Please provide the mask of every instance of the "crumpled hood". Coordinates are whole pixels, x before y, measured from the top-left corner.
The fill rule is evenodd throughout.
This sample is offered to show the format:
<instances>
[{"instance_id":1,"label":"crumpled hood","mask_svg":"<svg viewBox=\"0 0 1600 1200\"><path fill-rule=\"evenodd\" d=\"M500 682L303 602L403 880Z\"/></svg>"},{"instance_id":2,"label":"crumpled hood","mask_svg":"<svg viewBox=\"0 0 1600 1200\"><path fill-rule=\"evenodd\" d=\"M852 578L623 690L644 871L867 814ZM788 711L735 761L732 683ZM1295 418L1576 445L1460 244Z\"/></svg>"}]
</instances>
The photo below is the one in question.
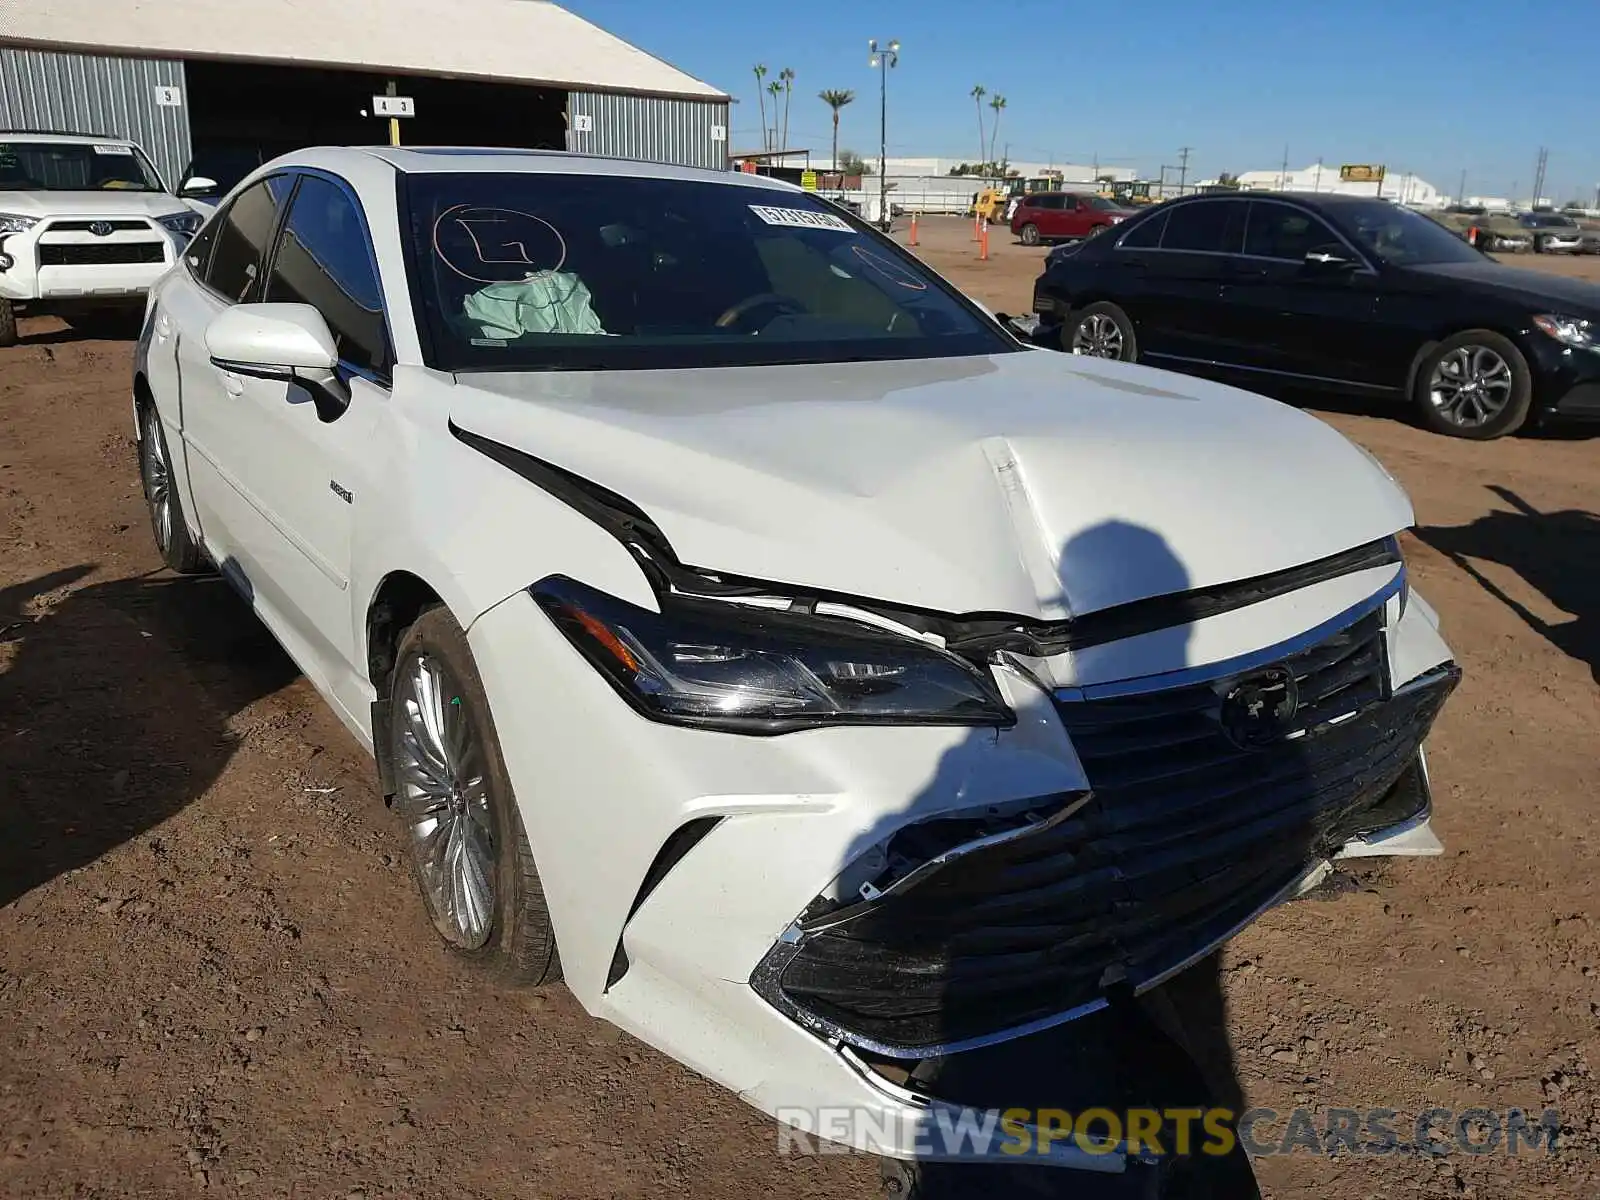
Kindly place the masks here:
<instances>
[{"instance_id":1,"label":"crumpled hood","mask_svg":"<svg viewBox=\"0 0 1600 1200\"><path fill-rule=\"evenodd\" d=\"M163 192L142 192L113 189L96 189L81 191L0 191L0 211L26 216L72 218L113 217L157 217L174 215L191 211L188 205L173 195Z\"/></svg>"},{"instance_id":2,"label":"crumpled hood","mask_svg":"<svg viewBox=\"0 0 1600 1200\"><path fill-rule=\"evenodd\" d=\"M1141 598L1243 579L1302 564L1395 533L1413 523L1409 500L1385 472L1332 428L1289 407L1236 389L1134 366L1031 350L985 358L652 372L462 374L453 392L452 419L459 428L510 446L602 485L634 502L658 525L683 563L716 572L952 613L1001 613L1057 619Z\"/></svg>"}]
</instances>

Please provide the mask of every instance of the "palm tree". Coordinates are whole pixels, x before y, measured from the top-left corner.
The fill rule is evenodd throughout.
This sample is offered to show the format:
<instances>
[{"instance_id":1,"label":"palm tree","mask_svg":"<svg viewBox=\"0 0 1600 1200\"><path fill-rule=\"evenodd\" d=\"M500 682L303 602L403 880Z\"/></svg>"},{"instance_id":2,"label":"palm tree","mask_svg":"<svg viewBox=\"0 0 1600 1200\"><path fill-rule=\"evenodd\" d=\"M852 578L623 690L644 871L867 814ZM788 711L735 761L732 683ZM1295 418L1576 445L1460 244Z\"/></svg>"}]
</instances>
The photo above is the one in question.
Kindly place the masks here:
<instances>
[{"instance_id":1,"label":"palm tree","mask_svg":"<svg viewBox=\"0 0 1600 1200\"><path fill-rule=\"evenodd\" d=\"M832 109L833 137L832 167L834 174L839 171L838 152L840 110L855 100L855 93L851 90L824 90L818 97Z\"/></svg>"},{"instance_id":2,"label":"palm tree","mask_svg":"<svg viewBox=\"0 0 1600 1200\"><path fill-rule=\"evenodd\" d=\"M974 86L970 94L975 101L977 107L980 136L979 174L982 174L982 165L987 153L987 144L984 133L983 98L987 93L983 85L979 84Z\"/></svg>"},{"instance_id":3,"label":"palm tree","mask_svg":"<svg viewBox=\"0 0 1600 1200\"><path fill-rule=\"evenodd\" d=\"M788 123L793 81L795 77L795 73L792 68L785 67L780 71L779 78L783 85L784 102L783 107L782 139L778 149L788 150Z\"/></svg>"},{"instance_id":4,"label":"palm tree","mask_svg":"<svg viewBox=\"0 0 1600 1200\"><path fill-rule=\"evenodd\" d=\"M989 162L996 162L995 155L998 137L998 132L1002 112L1008 103L1003 95L996 94L991 100L989 106L995 113L990 135L990 141Z\"/></svg>"},{"instance_id":5,"label":"palm tree","mask_svg":"<svg viewBox=\"0 0 1600 1200\"><path fill-rule=\"evenodd\" d=\"M772 150L777 151L785 148L778 145L778 99L783 91L783 84L775 79L767 84L767 91L772 96L773 114L772 141Z\"/></svg>"},{"instance_id":6,"label":"palm tree","mask_svg":"<svg viewBox=\"0 0 1600 1200\"><path fill-rule=\"evenodd\" d=\"M766 65L758 63L754 66L753 71L758 83L758 102L761 107L761 116L763 143L763 151L770 148L767 144L767 129L764 110L765 100L763 81L768 72Z\"/></svg>"}]
</instances>

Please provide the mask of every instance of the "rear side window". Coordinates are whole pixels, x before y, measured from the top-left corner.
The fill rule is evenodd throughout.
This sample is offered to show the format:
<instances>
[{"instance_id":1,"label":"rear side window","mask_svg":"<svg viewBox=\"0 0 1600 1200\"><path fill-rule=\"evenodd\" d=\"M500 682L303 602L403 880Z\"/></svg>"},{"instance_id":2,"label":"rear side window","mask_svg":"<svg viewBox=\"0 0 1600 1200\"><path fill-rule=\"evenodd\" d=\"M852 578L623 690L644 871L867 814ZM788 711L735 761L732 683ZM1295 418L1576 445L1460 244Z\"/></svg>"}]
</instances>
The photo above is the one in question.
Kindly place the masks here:
<instances>
[{"instance_id":1,"label":"rear side window","mask_svg":"<svg viewBox=\"0 0 1600 1200\"><path fill-rule=\"evenodd\" d=\"M1167 223L1168 213L1164 211L1153 214L1147 219L1140 222L1122 236L1119 244L1122 248L1135 249L1152 249L1160 246Z\"/></svg>"},{"instance_id":2,"label":"rear side window","mask_svg":"<svg viewBox=\"0 0 1600 1200\"><path fill-rule=\"evenodd\" d=\"M323 315L336 341L341 359L353 366L377 373L388 373L387 337L378 276L371 257L365 224L359 209L346 191L327 179L307 174L294 195L266 289L266 301L310 304Z\"/></svg>"},{"instance_id":3,"label":"rear side window","mask_svg":"<svg viewBox=\"0 0 1600 1200\"><path fill-rule=\"evenodd\" d=\"M1030 203L1032 207L1048 210L1060 210L1063 205L1063 197L1059 195L1051 195L1047 194L1033 197Z\"/></svg>"},{"instance_id":4,"label":"rear side window","mask_svg":"<svg viewBox=\"0 0 1600 1200\"><path fill-rule=\"evenodd\" d=\"M1285 204L1255 201L1251 203L1243 253L1251 256L1299 261L1312 249L1339 241L1337 235L1324 223L1312 214Z\"/></svg>"},{"instance_id":5,"label":"rear side window","mask_svg":"<svg viewBox=\"0 0 1600 1200\"><path fill-rule=\"evenodd\" d=\"M1246 205L1224 201L1211 201L1177 206L1169 212L1161 243L1163 249L1195 252L1238 253L1242 247L1243 219Z\"/></svg>"},{"instance_id":6,"label":"rear side window","mask_svg":"<svg viewBox=\"0 0 1600 1200\"><path fill-rule=\"evenodd\" d=\"M290 181L285 176L277 176L255 184L241 193L215 222L215 240L206 281L211 288L233 302L249 302L259 298L266 255Z\"/></svg>"}]
</instances>

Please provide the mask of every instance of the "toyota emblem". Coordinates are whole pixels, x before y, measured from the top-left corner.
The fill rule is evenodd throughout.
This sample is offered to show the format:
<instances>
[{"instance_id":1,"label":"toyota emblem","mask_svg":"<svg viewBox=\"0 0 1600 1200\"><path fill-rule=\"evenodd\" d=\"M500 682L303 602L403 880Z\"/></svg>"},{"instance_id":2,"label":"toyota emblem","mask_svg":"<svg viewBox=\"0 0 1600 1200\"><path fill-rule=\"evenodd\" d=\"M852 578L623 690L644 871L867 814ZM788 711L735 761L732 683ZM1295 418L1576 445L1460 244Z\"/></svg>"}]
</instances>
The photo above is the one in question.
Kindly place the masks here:
<instances>
[{"instance_id":1,"label":"toyota emblem","mask_svg":"<svg viewBox=\"0 0 1600 1200\"><path fill-rule=\"evenodd\" d=\"M1300 698L1294 674L1284 667L1272 667L1235 679L1223 697L1219 716L1223 731L1233 744L1243 750L1259 750L1283 740L1294 731Z\"/></svg>"},{"instance_id":2,"label":"toyota emblem","mask_svg":"<svg viewBox=\"0 0 1600 1200\"><path fill-rule=\"evenodd\" d=\"M105 221L97 221L89 224L88 231L95 236L100 237L105 237L110 235L114 230L113 225Z\"/></svg>"}]
</instances>

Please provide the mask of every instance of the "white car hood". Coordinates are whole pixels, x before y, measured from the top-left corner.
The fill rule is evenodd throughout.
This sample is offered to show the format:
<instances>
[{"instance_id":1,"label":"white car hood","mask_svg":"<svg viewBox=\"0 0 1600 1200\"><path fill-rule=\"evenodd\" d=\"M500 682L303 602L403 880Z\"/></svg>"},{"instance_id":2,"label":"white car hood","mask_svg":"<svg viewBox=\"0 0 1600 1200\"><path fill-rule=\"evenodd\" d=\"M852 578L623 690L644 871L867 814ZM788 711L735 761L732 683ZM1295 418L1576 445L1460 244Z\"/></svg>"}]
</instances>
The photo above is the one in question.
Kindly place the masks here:
<instances>
[{"instance_id":1,"label":"white car hood","mask_svg":"<svg viewBox=\"0 0 1600 1200\"><path fill-rule=\"evenodd\" d=\"M164 192L143 192L114 189L95 189L82 191L0 191L0 212L41 218L104 217L145 217L154 218L188 212L190 208L175 196Z\"/></svg>"},{"instance_id":2,"label":"white car hood","mask_svg":"<svg viewBox=\"0 0 1600 1200\"><path fill-rule=\"evenodd\" d=\"M1058 619L1152 596L1245 579L1302 564L1396 533L1414 520L1406 494L1377 464L1327 425L1284 405L1233 388L1134 366L1031 350L983 358L681 371L460 374L451 397L456 427L504 444L595 482L635 503L657 524L682 562L709 571L957 614L988 612Z\"/></svg>"}]
</instances>

